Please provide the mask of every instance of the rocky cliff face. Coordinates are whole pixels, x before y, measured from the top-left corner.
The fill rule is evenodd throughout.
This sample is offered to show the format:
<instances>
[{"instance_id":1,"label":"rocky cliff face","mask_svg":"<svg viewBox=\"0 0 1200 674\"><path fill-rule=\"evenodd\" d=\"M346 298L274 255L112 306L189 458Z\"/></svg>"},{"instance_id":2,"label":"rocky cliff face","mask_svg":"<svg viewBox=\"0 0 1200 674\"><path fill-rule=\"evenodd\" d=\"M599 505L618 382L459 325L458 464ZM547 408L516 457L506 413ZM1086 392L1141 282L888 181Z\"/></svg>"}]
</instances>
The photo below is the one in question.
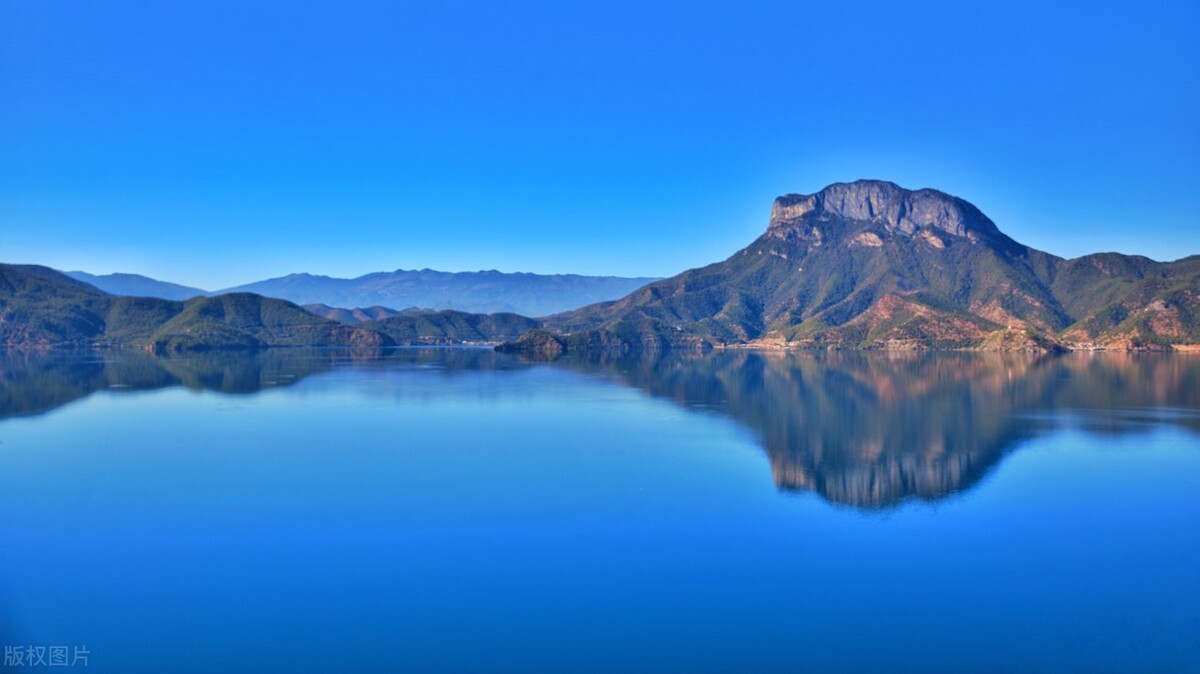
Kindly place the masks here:
<instances>
[{"instance_id":1,"label":"rocky cliff face","mask_svg":"<svg viewBox=\"0 0 1200 674\"><path fill-rule=\"evenodd\" d=\"M852 183L835 183L817 193L808 195L792 194L778 197L773 204L768 233L786 236L792 230L805 231L807 223L832 218L878 224L887 232L896 232L911 236L924 229L932 229L955 236L974 240L1006 238L991 221L970 203L932 189L909 191L887 181L860 180Z\"/></svg>"}]
</instances>

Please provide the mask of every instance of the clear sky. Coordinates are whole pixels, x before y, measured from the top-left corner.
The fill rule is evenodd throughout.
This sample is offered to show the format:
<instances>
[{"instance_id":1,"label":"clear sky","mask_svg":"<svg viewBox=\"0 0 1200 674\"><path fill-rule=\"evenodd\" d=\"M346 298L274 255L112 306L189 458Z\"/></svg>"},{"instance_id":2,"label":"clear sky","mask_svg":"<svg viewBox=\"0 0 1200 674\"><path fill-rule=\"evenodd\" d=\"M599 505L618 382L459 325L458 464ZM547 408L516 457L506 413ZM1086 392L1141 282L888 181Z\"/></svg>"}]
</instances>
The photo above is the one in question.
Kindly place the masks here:
<instances>
[{"instance_id":1,"label":"clear sky","mask_svg":"<svg viewBox=\"0 0 1200 674\"><path fill-rule=\"evenodd\" d=\"M212 289L297 271L344 276L401 268L665 275L724 258L762 233L773 197L865 176L947 191L972 201L1017 240L1062 256L1115 249L1166 260L1200 252L1200 3L873 3L519 2L104 2L9 0L0 5L0 260L98 272L129 271Z\"/></svg>"}]
</instances>

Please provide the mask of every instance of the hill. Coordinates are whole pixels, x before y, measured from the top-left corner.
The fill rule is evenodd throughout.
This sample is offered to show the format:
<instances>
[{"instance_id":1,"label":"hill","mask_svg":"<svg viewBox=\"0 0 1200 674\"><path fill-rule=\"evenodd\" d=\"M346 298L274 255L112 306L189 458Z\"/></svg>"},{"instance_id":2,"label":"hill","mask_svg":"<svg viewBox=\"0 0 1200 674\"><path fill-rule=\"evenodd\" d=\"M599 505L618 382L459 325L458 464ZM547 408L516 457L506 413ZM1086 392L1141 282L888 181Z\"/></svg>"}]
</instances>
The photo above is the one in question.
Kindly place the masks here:
<instances>
[{"instance_id":1,"label":"hill","mask_svg":"<svg viewBox=\"0 0 1200 674\"><path fill-rule=\"evenodd\" d=\"M513 340L541 325L538 321L511 313L476 314L454 311L408 313L362 324L362 328L378 331L397 344L431 344L495 343Z\"/></svg>"},{"instance_id":2,"label":"hill","mask_svg":"<svg viewBox=\"0 0 1200 674\"><path fill-rule=\"evenodd\" d=\"M38 266L0 264L0 348L131 347L164 352L278 346L378 346L390 344L386 337L375 331L351 327L314 315L289 302L247 294L199 297L184 302L142 297L116 297L52 269Z\"/></svg>"},{"instance_id":3,"label":"hill","mask_svg":"<svg viewBox=\"0 0 1200 674\"><path fill-rule=\"evenodd\" d=\"M48 268L34 265L16 265L0 264L0 347L19 347L80 346L102 341L109 312L113 305L114 298L91 286ZM166 301L154 300L155 304Z\"/></svg>"},{"instance_id":4,"label":"hill","mask_svg":"<svg viewBox=\"0 0 1200 674\"><path fill-rule=\"evenodd\" d=\"M786 195L775 200L766 233L726 260L647 285L624 298L548 317L544 326L558 333L567 349L584 350L741 345L836 348L975 348L1031 351L1062 348L1159 348L1200 343L1200 255L1170 263L1110 253L1067 260L1020 244L1002 233L990 219L966 201L931 189L909 191L889 182L865 180L832 185L813 195Z\"/></svg>"},{"instance_id":5,"label":"hill","mask_svg":"<svg viewBox=\"0 0 1200 674\"><path fill-rule=\"evenodd\" d=\"M526 316L542 316L573 309L597 302L617 299L656 279L648 278L597 277L570 274L560 275L545 275L491 271L453 273L427 270L372 273L351 280L302 273L243 285L221 292L249 292L265 296L285 299L300 305L321 304L337 307L368 307L376 305L396 309L411 307L479 313L515 313Z\"/></svg>"},{"instance_id":6,"label":"hill","mask_svg":"<svg viewBox=\"0 0 1200 674\"><path fill-rule=\"evenodd\" d=\"M380 320L407 313L419 313L429 311L414 307L402 310L397 310L381 306L349 309L329 306L324 304L305 304L302 308L311 313L348 325L356 325L367 321Z\"/></svg>"},{"instance_id":7,"label":"hill","mask_svg":"<svg viewBox=\"0 0 1200 674\"><path fill-rule=\"evenodd\" d=\"M374 347L389 345L389 341L378 332L344 325L326 318L316 316L289 302L247 293L232 293L211 297L195 298L184 303L180 312L158 327L150 337L150 345L156 351L174 352L218 348L253 348L287 346L351 346Z\"/></svg>"}]
</instances>

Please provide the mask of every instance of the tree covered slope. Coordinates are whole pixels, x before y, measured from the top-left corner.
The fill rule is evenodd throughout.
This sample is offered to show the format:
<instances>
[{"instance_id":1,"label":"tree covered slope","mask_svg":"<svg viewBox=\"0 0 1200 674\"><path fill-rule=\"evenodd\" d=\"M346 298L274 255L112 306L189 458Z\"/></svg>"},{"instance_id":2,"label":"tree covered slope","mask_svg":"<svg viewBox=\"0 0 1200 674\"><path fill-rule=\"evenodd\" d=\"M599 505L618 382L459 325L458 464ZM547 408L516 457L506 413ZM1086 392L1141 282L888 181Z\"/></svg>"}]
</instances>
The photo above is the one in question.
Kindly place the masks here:
<instances>
[{"instance_id":1,"label":"tree covered slope","mask_svg":"<svg viewBox=\"0 0 1200 674\"><path fill-rule=\"evenodd\" d=\"M113 296L44 266L0 264L0 346L11 348L96 347L131 347L170 352L196 350L282 346L330 346L385 345L391 343L381 333L348 326L314 315L289 302L247 294L199 297L183 302L153 298Z\"/></svg>"},{"instance_id":2,"label":"tree covered slope","mask_svg":"<svg viewBox=\"0 0 1200 674\"><path fill-rule=\"evenodd\" d=\"M1200 257L1169 263L1111 253L1068 260L1022 245L1003 234L990 219L966 201L932 190L910 191L880 180L831 185L815 195L786 195L775 200L767 232L726 260L647 285L623 299L549 317L544 324L562 335L568 344L579 349L736 344L872 348L996 348L1010 350L1068 347L1150 348L1200 343Z\"/></svg>"}]
</instances>

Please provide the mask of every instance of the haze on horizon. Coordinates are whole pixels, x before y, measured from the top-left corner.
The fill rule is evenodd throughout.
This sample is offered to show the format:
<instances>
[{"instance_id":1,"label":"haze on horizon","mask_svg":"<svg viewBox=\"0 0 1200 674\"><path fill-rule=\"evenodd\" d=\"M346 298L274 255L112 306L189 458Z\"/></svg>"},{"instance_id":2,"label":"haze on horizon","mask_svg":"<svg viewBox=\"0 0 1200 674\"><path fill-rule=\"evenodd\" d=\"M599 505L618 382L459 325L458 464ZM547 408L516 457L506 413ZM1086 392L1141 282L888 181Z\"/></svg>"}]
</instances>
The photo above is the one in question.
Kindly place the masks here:
<instances>
[{"instance_id":1,"label":"haze on horizon","mask_svg":"<svg viewBox=\"0 0 1200 674\"><path fill-rule=\"evenodd\" d=\"M16 1L0 9L0 259L95 272L132 272L212 290L298 271L347 277L400 267L662 277L724 258L764 231L773 197L866 177L946 191L975 204L1017 241L1066 257L1110 250L1168 260L1200 252L1200 227L1193 202L1200 174L1200 5L1105 3L1082 12L1027 2L972 7L822 6L749 2L722 9L678 3L437 3L422 5L346 2L314 5L189 2L162 4Z\"/></svg>"}]
</instances>

